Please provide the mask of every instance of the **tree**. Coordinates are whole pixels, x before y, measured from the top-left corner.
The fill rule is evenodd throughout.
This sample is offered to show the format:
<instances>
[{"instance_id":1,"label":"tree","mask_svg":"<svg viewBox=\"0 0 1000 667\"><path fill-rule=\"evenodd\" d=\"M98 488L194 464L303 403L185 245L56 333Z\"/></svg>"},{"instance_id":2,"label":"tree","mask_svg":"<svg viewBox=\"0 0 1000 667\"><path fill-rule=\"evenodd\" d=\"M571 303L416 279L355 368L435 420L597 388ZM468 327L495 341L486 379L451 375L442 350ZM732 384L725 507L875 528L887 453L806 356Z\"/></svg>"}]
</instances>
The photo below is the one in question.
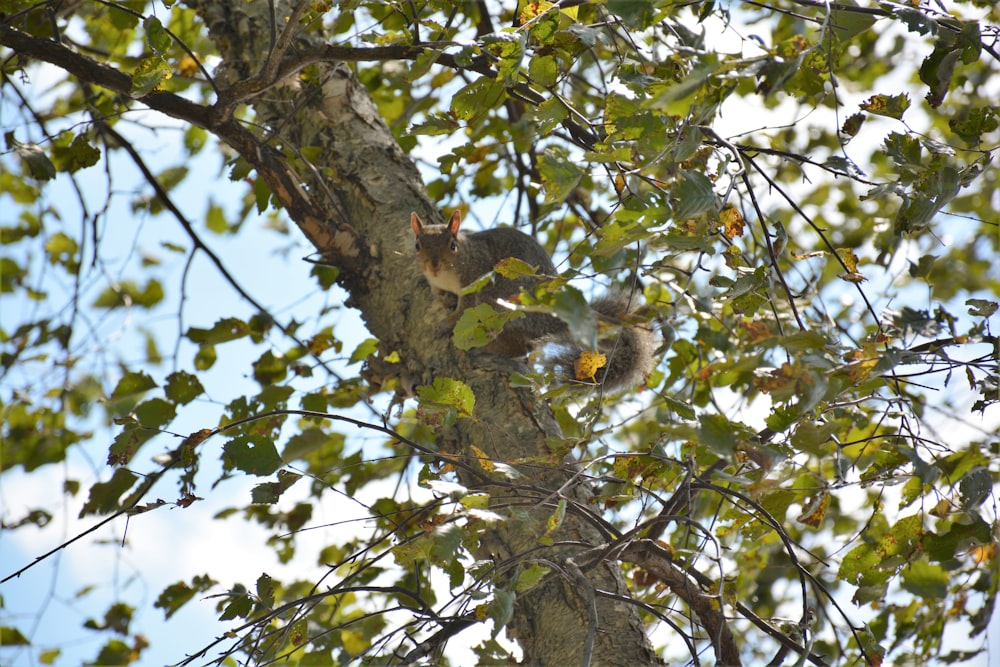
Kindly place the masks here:
<instances>
[{"instance_id":1,"label":"tree","mask_svg":"<svg viewBox=\"0 0 1000 667\"><path fill-rule=\"evenodd\" d=\"M5 3L0 23L5 137L2 290L18 310L4 311L3 476L34 476L85 451L107 461L88 482L68 470L51 504L3 515L4 527L21 533L43 526L61 511L57 493L79 498L91 527L4 573L6 585L112 525L126 532L165 508L194 514L224 479L256 478L251 497L216 521L238 514L273 533L266 545L282 563L296 557L316 511L341 493L365 503L374 531L332 540L314 555L322 576L281 580L264 573L249 587L219 572L177 577L152 603L167 619L209 599L229 629L207 646L176 646L180 662L441 664L477 626L493 634L473 647L481 665L519 658L525 664L654 665L671 658L725 664L842 664L970 660L981 651L997 593L994 408L1000 383L995 325L998 175L990 166L997 140L998 9L988 2L869 7L798 0L725 6L713 2L493 3L190 2ZM660 363L641 388L618 397L556 378L544 362L501 359L480 348L491 334L481 322L442 337L447 311L421 280L414 264L408 214L440 221L441 210L462 207L486 223L517 222L548 248L563 272L520 301L560 315L579 333L595 330L584 301L598 283L623 287L645 304L636 315L661 330ZM276 242L252 226L260 213L277 233L309 241L315 290L345 292L306 322L266 304L232 275L244 256L213 251L247 236L254 245ZM89 628L106 636L97 663L134 663L149 649L131 601L117 598ZM130 199L134 215L174 226L159 248L184 260L164 263L109 215L121 175L136 172L146 185ZM207 260L243 303L213 295L213 320L190 323L191 267ZM199 202L178 194L219 153L232 185L195 188ZM179 163L163 167L143 143L153 131L182 135ZM15 619L3 624L3 644L26 644L43 663L55 656ZM298 259L286 257L259 269L278 282ZM360 313L370 338L349 331L347 307ZM95 195L89 178L102 168L107 189ZM952 626L972 640L957 647L945 632ZM108 346L111 326L128 344Z\"/></svg>"}]
</instances>

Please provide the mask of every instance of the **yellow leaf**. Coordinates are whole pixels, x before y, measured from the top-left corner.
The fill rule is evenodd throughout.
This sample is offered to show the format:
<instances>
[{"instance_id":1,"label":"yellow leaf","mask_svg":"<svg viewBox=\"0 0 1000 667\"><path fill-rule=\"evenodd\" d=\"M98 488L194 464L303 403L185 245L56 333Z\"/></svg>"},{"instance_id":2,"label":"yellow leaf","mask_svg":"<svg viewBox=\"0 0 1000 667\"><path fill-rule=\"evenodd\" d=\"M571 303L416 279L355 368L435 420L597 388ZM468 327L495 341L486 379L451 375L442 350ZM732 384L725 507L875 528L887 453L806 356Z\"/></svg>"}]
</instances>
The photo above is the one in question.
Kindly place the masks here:
<instances>
[{"instance_id":1,"label":"yellow leaf","mask_svg":"<svg viewBox=\"0 0 1000 667\"><path fill-rule=\"evenodd\" d=\"M804 504L802 512L796 519L799 522L813 528L818 528L822 522L830 503L830 495L824 491L812 498L808 502Z\"/></svg>"},{"instance_id":2,"label":"yellow leaf","mask_svg":"<svg viewBox=\"0 0 1000 667\"><path fill-rule=\"evenodd\" d=\"M495 467L490 457L484 452L476 446L472 445L471 448L482 469L488 472L494 472Z\"/></svg>"},{"instance_id":3,"label":"yellow leaf","mask_svg":"<svg viewBox=\"0 0 1000 667\"><path fill-rule=\"evenodd\" d=\"M607 361L607 356L598 351L585 351L580 353L574 364L574 371L576 380L594 380L597 371L606 365Z\"/></svg>"},{"instance_id":4,"label":"yellow leaf","mask_svg":"<svg viewBox=\"0 0 1000 667\"><path fill-rule=\"evenodd\" d=\"M200 72L197 61L186 53L181 59L178 65L178 70L181 75L187 77L194 77Z\"/></svg>"},{"instance_id":5,"label":"yellow leaf","mask_svg":"<svg viewBox=\"0 0 1000 667\"><path fill-rule=\"evenodd\" d=\"M849 370L849 376L855 383L867 378L878 363L878 359L871 359L852 366Z\"/></svg>"},{"instance_id":6,"label":"yellow leaf","mask_svg":"<svg viewBox=\"0 0 1000 667\"><path fill-rule=\"evenodd\" d=\"M991 542L991 543L975 547L970 552L977 564L981 564L986 561L992 561L995 556L996 548L996 544Z\"/></svg>"},{"instance_id":7,"label":"yellow leaf","mask_svg":"<svg viewBox=\"0 0 1000 667\"><path fill-rule=\"evenodd\" d=\"M858 258L850 248L840 248L837 252L847 270L852 273L856 272L858 264Z\"/></svg>"},{"instance_id":8,"label":"yellow leaf","mask_svg":"<svg viewBox=\"0 0 1000 667\"><path fill-rule=\"evenodd\" d=\"M720 213L720 218L724 226L723 233L727 239L731 239L744 235L745 220L739 210L734 206L730 205L726 205Z\"/></svg>"},{"instance_id":9,"label":"yellow leaf","mask_svg":"<svg viewBox=\"0 0 1000 667\"><path fill-rule=\"evenodd\" d=\"M624 178L621 173L616 175L614 182L614 186L617 194L621 195L625 189L626 183Z\"/></svg>"}]
</instances>

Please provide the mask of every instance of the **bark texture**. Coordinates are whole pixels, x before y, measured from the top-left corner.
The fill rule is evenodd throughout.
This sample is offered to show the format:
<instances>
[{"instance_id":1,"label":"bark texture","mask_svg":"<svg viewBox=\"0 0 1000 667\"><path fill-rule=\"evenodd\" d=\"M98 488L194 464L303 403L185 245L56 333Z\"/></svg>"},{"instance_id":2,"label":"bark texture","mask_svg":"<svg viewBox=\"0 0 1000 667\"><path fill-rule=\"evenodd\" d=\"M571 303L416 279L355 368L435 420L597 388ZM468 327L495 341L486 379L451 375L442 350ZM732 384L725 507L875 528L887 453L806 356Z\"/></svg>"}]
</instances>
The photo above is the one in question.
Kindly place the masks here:
<instances>
[{"instance_id":1,"label":"bark texture","mask_svg":"<svg viewBox=\"0 0 1000 667\"><path fill-rule=\"evenodd\" d=\"M525 558L553 563L555 572L547 582L518 600L507 632L520 643L527 665L581 665L589 658L594 665L658 665L635 607L597 592L627 597L627 588L615 562L599 563L582 573L571 561L573 555L610 539L579 513L569 511L550 548L538 542L560 497L586 506L590 490L579 484L567 484L570 474L550 452L546 440L559 438L558 428L545 406L532 391L510 387L507 378L516 365L483 353L463 354L453 348L448 337L441 337L440 323L446 314L417 272L408 221L410 211L437 222L439 215L424 193L421 178L349 68L337 62L319 63L320 77L308 83L287 79L249 100L270 141L280 148L319 147L322 161L299 175L315 206L323 211L332 233L323 237L356 239L357 257L344 257L341 245L316 245L343 273L343 282L370 329L386 349L402 351L416 383L430 382L436 374L463 379L476 395L475 420L463 420L440 439L437 449L467 457L473 445L498 461L549 461L553 466L519 466L529 488L517 490L488 475L465 474L464 483L490 491L499 510L511 509L515 517L484 539L484 551L501 566L501 576L513 577ZM223 87L254 79L269 68L280 69L280 63L268 63L275 49L267 3L236 3L198 1L189 3L203 16L225 59ZM292 39L285 55L289 58L321 48L321 35L301 34ZM293 16L294 9L277 3L276 17ZM278 21L276 33L282 33L288 24ZM315 243L316 235L304 230Z\"/></svg>"},{"instance_id":2,"label":"bark texture","mask_svg":"<svg viewBox=\"0 0 1000 667\"><path fill-rule=\"evenodd\" d=\"M298 19L309 3L188 0L203 19L225 62L216 72L217 103L206 107L169 93L152 93L139 99L150 108L210 130L253 165L287 213L326 260L341 269L340 281L384 350L401 353L410 382L424 384L439 376L460 378L475 391L475 416L440 434L437 449L475 461L473 446L495 460L513 462L523 476L515 485L501 475L484 470L463 472L463 483L490 492L496 509L512 518L483 537L482 554L497 563L498 584L514 579L519 568L538 562L553 569L546 582L519 597L507 632L520 643L527 665L659 665L635 606L627 603L628 590L615 559L577 564L573 556L594 552L614 537L589 517L590 489L574 480L572 467L552 453L547 443L560 441L560 432L546 405L532 390L511 388L508 376L521 365L480 352L465 354L454 348L439 326L447 315L417 271L408 217L413 210L430 223L441 218L426 196L420 175L379 115L368 93L345 63L309 60L318 71L303 79L287 64L324 50L323 35L303 32ZM61 67L84 81L129 95L132 78L51 40L37 39L0 24L0 44ZM560 499L567 502L566 518L546 543L539 541ZM246 103L254 109L254 126L238 121L234 111ZM302 147L318 147L321 158L310 162L300 157Z\"/></svg>"}]
</instances>

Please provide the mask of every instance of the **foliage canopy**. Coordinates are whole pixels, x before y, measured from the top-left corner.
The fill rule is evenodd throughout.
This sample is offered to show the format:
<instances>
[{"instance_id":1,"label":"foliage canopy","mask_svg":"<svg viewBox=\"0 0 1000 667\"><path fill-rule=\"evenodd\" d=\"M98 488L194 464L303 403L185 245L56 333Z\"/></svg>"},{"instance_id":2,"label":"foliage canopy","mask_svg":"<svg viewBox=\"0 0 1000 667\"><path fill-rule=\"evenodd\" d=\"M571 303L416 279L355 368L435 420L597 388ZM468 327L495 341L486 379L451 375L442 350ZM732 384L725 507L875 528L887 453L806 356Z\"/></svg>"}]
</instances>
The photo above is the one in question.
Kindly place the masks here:
<instances>
[{"instance_id":1,"label":"foliage canopy","mask_svg":"<svg viewBox=\"0 0 1000 667\"><path fill-rule=\"evenodd\" d=\"M849 664L962 663L981 653L997 595L997 440L1000 182L991 160L1000 142L1000 9L988 1L867 5L794 0L759 2L362 2L40 2L0 1L3 151L0 161L0 293L3 526L8 543L38 549L14 563L4 547L0 645L46 665L75 654L52 623L48 603L75 595L98 664L137 663L168 642L176 663L459 664L523 659L526 664L700 664ZM416 273L407 222L411 209L430 219L459 206L482 224L517 223L550 250L561 273L521 301L560 314L581 336L595 328L584 298L609 286L632 293L663 337L656 369L638 390L616 397L558 382L544 364L504 363L477 349L490 335L479 323L441 337L445 312ZM101 567L74 593L63 593L48 565L102 539L109 561L155 537L141 528L169 513L204 530L192 543L243 518L266 537L218 557L234 566L251 549L260 573L241 582L224 566L135 573L158 583L146 600ZM156 626L208 607L220 622L206 645L158 638ZM39 590L35 608L3 590ZM45 486L28 502L11 496L33 484Z\"/></svg>"}]
</instances>

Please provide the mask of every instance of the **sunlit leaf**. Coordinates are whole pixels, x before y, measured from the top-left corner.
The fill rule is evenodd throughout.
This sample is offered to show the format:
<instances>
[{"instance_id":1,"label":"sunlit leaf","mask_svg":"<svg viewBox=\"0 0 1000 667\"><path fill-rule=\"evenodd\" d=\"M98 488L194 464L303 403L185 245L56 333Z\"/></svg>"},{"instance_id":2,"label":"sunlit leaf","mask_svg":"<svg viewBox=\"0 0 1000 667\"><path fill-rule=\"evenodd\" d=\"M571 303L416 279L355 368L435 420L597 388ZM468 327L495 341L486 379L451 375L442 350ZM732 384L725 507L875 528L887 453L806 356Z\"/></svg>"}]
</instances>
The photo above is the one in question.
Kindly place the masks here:
<instances>
[{"instance_id":1,"label":"sunlit leaf","mask_svg":"<svg viewBox=\"0 0 1000 667\"><path fill-rule=\"evenodd\" d=\"M172 44L172 40L158 19L154 16L148 16L143 21L143 26L146 32L146 40L150 48L157 54L162 56L166 54Z\"/></svg>"},{"instance_id":2,"label":"sunlit leaf","mask_svg":"<svg viewBox=\"0 0 1000 667\"><path fill-rule=\"evenodd\" d=\"M139 65L132 71L132 88L131 93L134 98L141 98L154 91L164 81L172 76L170 65L159 56L154 55L140 60Z\"/></svg>"},{"instance_id":3,"label":"sunlit leaf","mask_svg":"<svg viewBox=\"0 0 1000 667\"><path fill-rule=\"evenodd\" d=\"M570 159L565 152L554 149L549 149L539 156L538 167L545 193L546 201L550 203L558 203L564 201L578 184L584 173L582 168Z\"/></svg>"}]
</instances>

